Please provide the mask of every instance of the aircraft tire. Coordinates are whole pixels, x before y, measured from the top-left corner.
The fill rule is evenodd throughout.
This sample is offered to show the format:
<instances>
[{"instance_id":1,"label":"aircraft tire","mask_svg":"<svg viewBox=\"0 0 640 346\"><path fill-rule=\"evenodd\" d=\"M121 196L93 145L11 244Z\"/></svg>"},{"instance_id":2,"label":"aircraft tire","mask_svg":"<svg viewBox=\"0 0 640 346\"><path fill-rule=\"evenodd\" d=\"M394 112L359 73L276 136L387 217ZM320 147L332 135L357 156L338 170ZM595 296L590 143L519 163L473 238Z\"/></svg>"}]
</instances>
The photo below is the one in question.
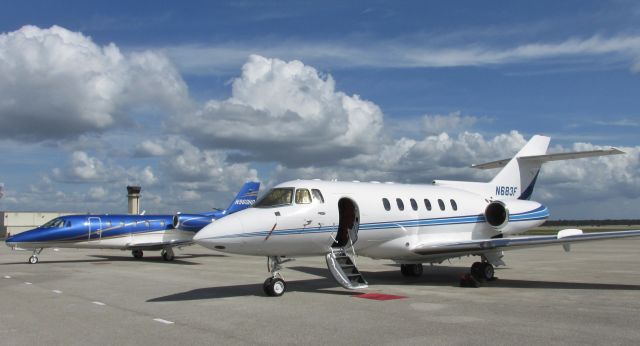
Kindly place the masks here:
<instances>
[{"instance_id":1,"label":"aircraft tire","mask_svg":"<svg viewBox=\"0 0 640 346\"><path fill-rule=\"evenodd\" d=\"M482 262L474 262L471 267L470 272L471 276L475 279L480 282L484 282L485 280L484 274L483 271L484 267Z\"/></svg>"},{"instance_id":2,"label":"aircraft tire","mask_svg":"<svg viewBox=\"0 0 640 346\"><path fill-rule=\"evenodd\" d=\"M266 295L271 296L270 290L269 288L271 284L271 283L274 278L270 277L266 279L263 284L263 290Z\"/></svg>"},{"instance_id":3,"label":"aircraft tire","mask_svg":"<svg viewBox=\"0 0 640 346\"><path fill-rule=\"evenodd\" d=\"M407 265L405 264L401 264L400 268L401 270L401 274L406 277L409 276L409 271L408 273Z\"/></svg>"},{"instance_id":4,"label":"aircraft tire","mask_svg":"<svg viewBox=\"0 0 640 346\"><path fill-rule=\"evenodd\" d=\"M36 256L32 256L29 258L29 262L30 264L34 264L38 263L38 257Z\"/></svg>"},{"instance_id":5,"label":"aircraft tire","mask_svg":"<svg viewBox=\"0 0 640 346\"><path fill-rule=\"evenodd\" d=\"M421 264L401 264L401 272L403 276L408 277L419 277L422 275L423 271L423 265Z\"/></svg>"},{"instance_id":6,"label":"aircraft tire","mask_svg":"<svg viewBox=\"0 0 640 346\"><path fill-rule=\"evenodd\" d=\"M143 251L144 250L132 250L132 254L134 258L138 259L142 258L144 254Z\"/></svg>"},{"instance_id":7,"label":"aircraft tire","mask_svg":"<svg viewBox=\"0 0 640 346\"><path fill-rule=\"evenodd\" d=\"M161 253L162 258L166 261L173 261L175 256L174 257L173 251L170 251L162 250Z\"/></svg>"},{"instance_id":8,"label":"aircraft tire","mask_svg":"<svg viewBox=\"0 0 640 346\"><path fill-rule=\"evenodd\" d=\"M490 263L484 262L481 267L482 275L484 280L489 281L493 280L495 278L495 274L494 267Z\"/></svg>"},{"instance_id":9,"label":"aircraft tire","mask_svg":"<svg viewBox=\"0 0 640 346\"><path fill-rule=\"evenodd\" d=\"M411 277L420 277L423 273L423 265L421 264L412 264L408 266L408 269Z\"/></svg>"},{"instance_id":10,"label":"aircraft tire","mask_svg":"<svg viewBox=\"0 0 640 346\"><path fill-rule=\"evenodd\" d=\"M269 296L277 297L281 296L285 293L286 289L286 283L280 278L269 278L264 281L263 288L264 292Z\"/></svg>"}]
</instances>

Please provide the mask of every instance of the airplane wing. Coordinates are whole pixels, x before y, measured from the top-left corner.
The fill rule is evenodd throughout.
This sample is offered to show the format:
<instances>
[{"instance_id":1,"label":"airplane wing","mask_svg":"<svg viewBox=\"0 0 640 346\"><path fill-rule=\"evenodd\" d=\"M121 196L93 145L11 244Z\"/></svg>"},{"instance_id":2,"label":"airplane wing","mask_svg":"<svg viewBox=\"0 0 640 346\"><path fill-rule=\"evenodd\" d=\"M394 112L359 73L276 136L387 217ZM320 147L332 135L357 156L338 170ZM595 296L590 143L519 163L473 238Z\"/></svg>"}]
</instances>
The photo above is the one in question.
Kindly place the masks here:
<instances>
[{"instance_id":1,"label":"airplane wing","mask_svg":"<svg viewBox=\"0 0 640 346\"><path fill-rule=\"evenodd\" d=\"M557 235L545 236L530 236L506 238L484 239L457 242L434 244L427 244L419 245L411 251L420 255L437 255L439 254L454 255L481 254L488 251L497 250L511 250L560 244L562 245L577 242L601 240L634 237L640 236L640 230L584 233L580 230L574 229L561 230Z\"/></svg>"}]
</instances>

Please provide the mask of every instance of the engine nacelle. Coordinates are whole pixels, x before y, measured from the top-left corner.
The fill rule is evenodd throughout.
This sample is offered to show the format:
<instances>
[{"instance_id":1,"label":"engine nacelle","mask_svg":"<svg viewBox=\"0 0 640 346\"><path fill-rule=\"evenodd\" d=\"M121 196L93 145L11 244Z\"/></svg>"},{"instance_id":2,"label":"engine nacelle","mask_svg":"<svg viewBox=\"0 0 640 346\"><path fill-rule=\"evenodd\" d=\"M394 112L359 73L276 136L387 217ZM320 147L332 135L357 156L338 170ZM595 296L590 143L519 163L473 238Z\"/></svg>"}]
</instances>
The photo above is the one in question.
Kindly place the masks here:
<instances>
[{"instance_id":1,"label":"engine nacelle","mask_svg":"<svg viewBox=\"0 0 640 346\"><path fill-rule=\"evenodd\" d=\"M189 231L196 232L203 228L211 223L214 219L210 216L199 214L175 214L172 220L173 228L178 229L185 231Z\"/></svg>"},{"instance_id":2,"label":"engine nacelle","mask_svg":"<svg viewBox=\"0 0 640 346\"><path fill-rule=\"evenodd\" d=\"M534 227L541 225L550 216L547 208L537 202L525 200L499 200L493 201L486 206L484 214L486 222L498 232L505 235L522 233Z\"/></svg>"}]
</instances>

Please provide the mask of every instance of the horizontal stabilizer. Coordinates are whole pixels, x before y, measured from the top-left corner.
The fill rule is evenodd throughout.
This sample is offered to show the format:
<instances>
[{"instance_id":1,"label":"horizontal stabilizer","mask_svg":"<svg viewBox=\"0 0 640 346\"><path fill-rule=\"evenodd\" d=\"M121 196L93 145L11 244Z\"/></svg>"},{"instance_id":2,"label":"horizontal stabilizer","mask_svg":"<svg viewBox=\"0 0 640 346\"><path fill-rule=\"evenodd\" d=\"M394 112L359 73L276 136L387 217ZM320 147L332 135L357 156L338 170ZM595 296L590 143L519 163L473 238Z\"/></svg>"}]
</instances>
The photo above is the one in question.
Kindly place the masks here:
<instances>
[{"instance_id":1,"label":"horizontal stabilizer","mask_svg":"<svg viewBox=\"0 0 640 346\"><path fill-rule=\"evenodd\" d=\"M567 160L591 157L625 154L625 152L617 148L613 147L608 149L587 151L561 153L518 157L519 161L533 162L542 163L552 161ZM472 168L483 169L491 169L500 168L506 166L511 159L504 159L481 164L475 164L471 166Z\"/></svg>"}]
</instances>

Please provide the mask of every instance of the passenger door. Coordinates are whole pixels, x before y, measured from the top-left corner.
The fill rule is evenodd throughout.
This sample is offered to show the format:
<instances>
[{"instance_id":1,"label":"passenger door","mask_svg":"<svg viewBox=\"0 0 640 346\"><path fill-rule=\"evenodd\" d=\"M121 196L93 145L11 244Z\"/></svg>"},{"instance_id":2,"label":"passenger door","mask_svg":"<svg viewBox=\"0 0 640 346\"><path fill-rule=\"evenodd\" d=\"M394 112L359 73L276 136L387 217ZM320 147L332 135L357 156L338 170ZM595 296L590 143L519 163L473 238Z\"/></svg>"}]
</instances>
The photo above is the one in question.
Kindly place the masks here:
<instances>
[{"instance_id":1,"label":"passenger door","mask_svg":"<svg viewBox=\"0 0 640 346\"><path fill-rule=\"evenodd\" d=\"M102 230L101 223L101 219L98 217L89 217L88 220L88 241L91 242L99 242L101 239L101 234Z\"/></svg>"}]
</instances>

